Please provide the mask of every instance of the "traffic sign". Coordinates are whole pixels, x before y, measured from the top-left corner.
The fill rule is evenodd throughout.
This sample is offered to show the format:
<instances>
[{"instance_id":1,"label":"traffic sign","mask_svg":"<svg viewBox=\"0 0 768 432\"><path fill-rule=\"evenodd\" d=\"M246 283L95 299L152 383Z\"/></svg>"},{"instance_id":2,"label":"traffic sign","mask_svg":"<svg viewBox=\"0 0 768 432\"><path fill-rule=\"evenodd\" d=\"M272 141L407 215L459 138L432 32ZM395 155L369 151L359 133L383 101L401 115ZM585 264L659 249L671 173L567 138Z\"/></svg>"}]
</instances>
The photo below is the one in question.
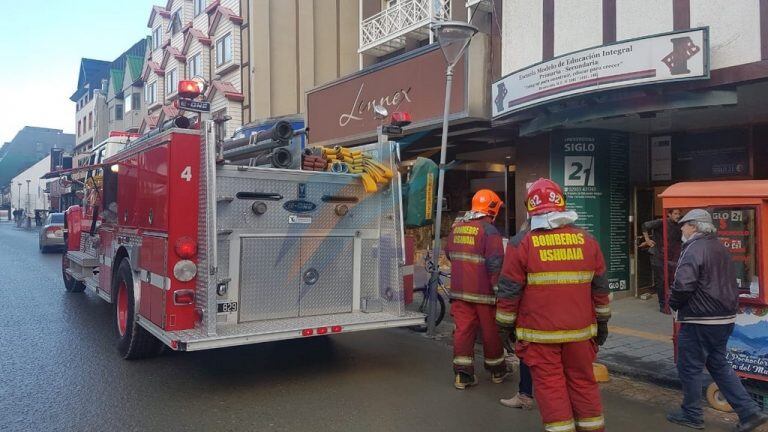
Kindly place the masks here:
<instances>
[{"instance_id":1,"label":"traffic sign","mask_svg":"<svg viewBox=\"0 0 768 432\"><path fill-rule=\"evenodd\" d=\"M178 101L178 108L184 110L198 112L210 112L210 102L198 101L193 100L189 99L181 98Z\"/></svg>"}]
</instances>

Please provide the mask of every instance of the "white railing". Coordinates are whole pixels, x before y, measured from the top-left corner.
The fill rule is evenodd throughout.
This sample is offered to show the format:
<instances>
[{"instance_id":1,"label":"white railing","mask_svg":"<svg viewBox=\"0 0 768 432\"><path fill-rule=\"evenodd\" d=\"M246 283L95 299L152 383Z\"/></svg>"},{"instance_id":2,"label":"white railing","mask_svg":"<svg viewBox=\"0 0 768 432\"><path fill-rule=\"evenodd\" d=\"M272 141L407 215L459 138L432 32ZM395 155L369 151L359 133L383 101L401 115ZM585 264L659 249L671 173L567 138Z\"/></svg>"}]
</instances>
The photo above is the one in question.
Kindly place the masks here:
<instances>
[{"instance_id":1,"label":"white railing","mask_svg":"<svg viewBox=\"0 0 768 432\"><path fill-rule=\"evenodd\" d=\"M451 11L451 0L398 0L395 5L385 8L380 12L362 21L360 27L360 49L361 53L418 29L429 26L432 22L450 19Z\"/></svg>"}]
</instances>

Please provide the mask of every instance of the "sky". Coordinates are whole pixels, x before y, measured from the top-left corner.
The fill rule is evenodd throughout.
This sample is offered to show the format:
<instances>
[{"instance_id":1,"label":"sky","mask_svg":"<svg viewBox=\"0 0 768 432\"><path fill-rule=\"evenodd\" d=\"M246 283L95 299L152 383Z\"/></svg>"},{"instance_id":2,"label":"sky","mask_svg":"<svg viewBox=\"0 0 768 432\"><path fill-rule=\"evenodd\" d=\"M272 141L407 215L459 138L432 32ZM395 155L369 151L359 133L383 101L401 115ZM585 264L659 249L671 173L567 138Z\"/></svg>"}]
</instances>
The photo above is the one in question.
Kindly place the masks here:
<instances>
[{"instance_id":1,"label":"sky","mask_svg":"<svg viewBox=\"0 0 768 432\"><path fill-rule=\"evenodd\" d=\"M75 104L68 99L76 89L81 57L112 61L135 43L150 33L147 24L153 4L166 5L164 0L48 0L25 1L1 0L3 24L0 28L0 93L5 98L0 110L0 144L11 140L19 130L28 125L61 129L68 133L75 133Z\"/></svg>"}]
</instances>

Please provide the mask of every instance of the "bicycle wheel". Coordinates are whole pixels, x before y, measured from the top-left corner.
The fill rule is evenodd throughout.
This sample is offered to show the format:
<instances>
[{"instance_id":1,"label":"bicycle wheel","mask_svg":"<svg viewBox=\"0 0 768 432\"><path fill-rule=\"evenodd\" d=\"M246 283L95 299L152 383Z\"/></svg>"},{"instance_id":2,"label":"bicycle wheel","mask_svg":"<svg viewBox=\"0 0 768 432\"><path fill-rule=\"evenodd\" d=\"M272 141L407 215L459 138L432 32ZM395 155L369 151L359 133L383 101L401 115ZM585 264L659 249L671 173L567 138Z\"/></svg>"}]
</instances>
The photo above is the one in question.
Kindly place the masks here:
<instances>
[{"instance_id":1,"label":"bicycle wheel","mask_svg":"<svg viewBox=\"0 0 768 432\"><path fill-rule=\"evenodd\" d=\"M414 288L413 301L412 305L418 306L419 307L415 310L421 313L427 314L428 308L428 299L426 287ZM435 326L438 326L444 318L446 308L444 299L438 292L437 294L438 313ZM417 332L427 332L427 325L426 323L422 325L409 326L410 329Z\"/></svg>"}]
</instances>

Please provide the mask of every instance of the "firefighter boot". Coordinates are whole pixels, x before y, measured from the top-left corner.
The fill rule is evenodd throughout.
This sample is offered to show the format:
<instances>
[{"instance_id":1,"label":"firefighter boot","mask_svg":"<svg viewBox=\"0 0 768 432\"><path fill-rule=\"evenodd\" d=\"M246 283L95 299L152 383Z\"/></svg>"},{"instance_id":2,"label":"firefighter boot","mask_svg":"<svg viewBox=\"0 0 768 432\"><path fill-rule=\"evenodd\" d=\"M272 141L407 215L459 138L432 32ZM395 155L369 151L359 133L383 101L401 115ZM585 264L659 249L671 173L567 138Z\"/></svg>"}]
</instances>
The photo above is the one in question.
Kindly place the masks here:
<instances>
[{"instance_id":1,"label":"firefighter boot","mask_svg":"<svg viewBox=\"0 0 768 432\"><path fill-rule=\"evenodd\" d=\"M456 373L454 386L458 389L463 390L469 387L477 384L477 379L475 375L470 375L463 372Z\"/></svg>"}]
</instances>

